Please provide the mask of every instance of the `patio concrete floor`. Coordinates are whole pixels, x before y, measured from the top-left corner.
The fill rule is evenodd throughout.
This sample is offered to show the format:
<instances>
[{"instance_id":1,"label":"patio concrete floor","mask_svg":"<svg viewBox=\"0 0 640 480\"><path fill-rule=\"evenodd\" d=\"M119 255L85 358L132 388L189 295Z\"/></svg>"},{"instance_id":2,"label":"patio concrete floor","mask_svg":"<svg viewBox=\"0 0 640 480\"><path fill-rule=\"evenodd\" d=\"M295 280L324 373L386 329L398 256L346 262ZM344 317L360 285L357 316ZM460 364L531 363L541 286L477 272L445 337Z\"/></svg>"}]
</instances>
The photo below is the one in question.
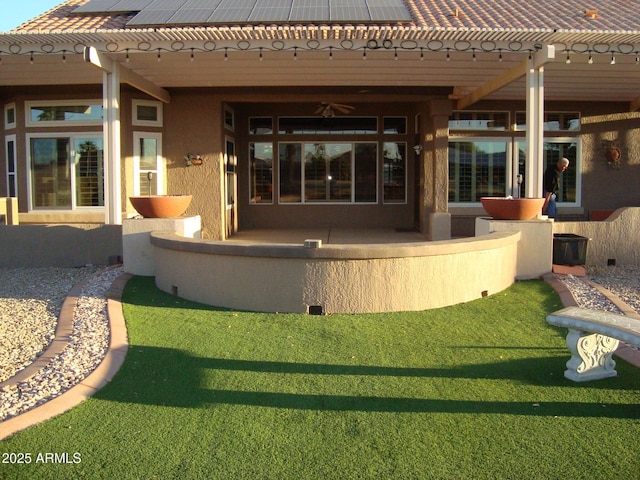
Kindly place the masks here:
<instances>
[{"instance_id":1,"label":"patio concrete floor","mask_svg":"<svg viewBox=\"0 0 640 480\"><path fill-rule=\"evenodd\" d=\"M241 230L225 241L227 242L245 244L249 243L272 244L283 244L302 245L307 239L321 240L323 244L382 244L428 242L427 236L416 231L397 230L392 228L353 229L345 228L328 228L282 229L251 229Z\"/></svg>"}]
</instances>

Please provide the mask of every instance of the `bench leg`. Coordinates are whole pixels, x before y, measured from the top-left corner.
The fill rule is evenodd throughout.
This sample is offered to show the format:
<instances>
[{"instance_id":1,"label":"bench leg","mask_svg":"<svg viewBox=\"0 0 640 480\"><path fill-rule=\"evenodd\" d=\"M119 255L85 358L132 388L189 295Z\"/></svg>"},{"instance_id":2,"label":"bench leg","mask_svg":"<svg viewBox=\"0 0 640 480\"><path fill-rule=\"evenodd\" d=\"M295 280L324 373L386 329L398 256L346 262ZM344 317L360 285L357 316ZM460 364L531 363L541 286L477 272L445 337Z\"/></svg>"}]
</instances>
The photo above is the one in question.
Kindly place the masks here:
<instances>
[{"instance_id":1,"label":"bench leg","mask_svg":"<svg viewBox=\"0 0 640 480\"><path fill-rule=\"evenodd\" d=\"M617 371L614 369L616 364L612 357L619 344L619 340L600 334L593 334L574 329L570 329L566 338L567 347L573 355L566 365L567 369L564 373L565 377L576 382L581 382L617 376Z\"/></svg>"}]
</instances>

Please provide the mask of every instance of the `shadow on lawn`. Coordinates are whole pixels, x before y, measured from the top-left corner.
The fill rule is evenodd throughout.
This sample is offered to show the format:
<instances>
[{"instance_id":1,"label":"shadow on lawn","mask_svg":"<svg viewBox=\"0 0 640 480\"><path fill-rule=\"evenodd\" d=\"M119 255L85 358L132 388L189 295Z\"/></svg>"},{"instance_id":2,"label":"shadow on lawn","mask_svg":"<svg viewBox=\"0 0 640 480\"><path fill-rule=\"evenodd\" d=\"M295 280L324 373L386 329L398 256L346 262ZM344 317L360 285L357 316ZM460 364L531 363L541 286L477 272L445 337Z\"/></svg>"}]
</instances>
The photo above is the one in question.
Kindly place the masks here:
<instances>
[{"instance_id":1,"label":"shadow on lawn","mask_svg":"<svg viewBox=\"0 0 640 480\"><path fill-rule=\"evenodd\" d=\"M561 377L566 357L535 358L480 365L465 365L459 368L448 369L414 368L313 364L205 358L197 358L175 349L140 346L131 346L122 369L110 384L93 397L99 399L120 402L186 408L195 408L218 404L268 407L291 409L337 411L469 413L578 417L640 418L640 409L637 404L609 404L605 407L599 402L543 402L533 396L531 401L510 401L414 398L370 396L368 391L353 395L292 393L286 392L254 391L254 384L246 378L247 373L287 374L372 376L381 377L420 377L426 382L431 378L505 379L524 384L539 384L540 388L561 386L580 388ZM588 388L624 388L617 379L610 379L607 387L602 382L590 383ZM221 388L203 388L205 370L212 370L205 380ZM237 389L223 388L240 385ZM234 374L244 376L233 379ZM550 376L549 371L558 372Z\"/></svg>"}]
</instances>

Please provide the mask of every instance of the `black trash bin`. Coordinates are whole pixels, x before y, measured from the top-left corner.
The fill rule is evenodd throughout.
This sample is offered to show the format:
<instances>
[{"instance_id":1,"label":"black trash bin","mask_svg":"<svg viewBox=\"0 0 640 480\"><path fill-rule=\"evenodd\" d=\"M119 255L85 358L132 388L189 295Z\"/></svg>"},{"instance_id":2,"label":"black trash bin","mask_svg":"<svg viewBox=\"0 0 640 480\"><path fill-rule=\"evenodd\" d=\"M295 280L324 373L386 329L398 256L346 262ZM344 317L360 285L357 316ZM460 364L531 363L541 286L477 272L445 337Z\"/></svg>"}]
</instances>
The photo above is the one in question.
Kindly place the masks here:
<instances>
[{"instance_id":1,"label":"black trash bin","mask_svg":"<svg viewBox=\"0 0 640 480\"><path fill-rule=\"evenodd\" d=\"M574 266L575 265L586 265L586 255L588 238L574 234L566 233L561 234L554 234L553 239L553 264Z\"/></svg>"}]
</instances>

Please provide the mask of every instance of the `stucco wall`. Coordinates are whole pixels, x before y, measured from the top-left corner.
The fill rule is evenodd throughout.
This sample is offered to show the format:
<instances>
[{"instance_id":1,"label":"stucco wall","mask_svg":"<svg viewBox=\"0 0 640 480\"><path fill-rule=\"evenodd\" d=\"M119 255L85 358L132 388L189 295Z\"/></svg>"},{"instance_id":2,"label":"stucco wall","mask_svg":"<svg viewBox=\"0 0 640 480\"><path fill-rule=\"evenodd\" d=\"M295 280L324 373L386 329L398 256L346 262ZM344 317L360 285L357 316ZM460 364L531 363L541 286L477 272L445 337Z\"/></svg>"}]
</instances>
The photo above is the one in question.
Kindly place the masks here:
<instances>
[{"instance_id":1,"label":"stucco wall","mask_svg":"<svg viewBox=\"0 0 640 480\"><path fill-rule=\"evenodd\" d=\"M554 222L553 233L571 233L588 238L586 261L587 265L607 265L609 260L615 260L616 265L640 265L640 208L625 208L616 210L607 220L598 222Z\"/></svg>"},{"instance_id":2,"label":"stucco wall","mask_svg":"<svg viewBox=\"0 0 640 480\"><path fill-rule=\"evenodd\" d=\"M211 91L204 90L171 90L171 103L164 106L164 147L163 151L167 165L167 194L192 194L193 200L185 215L200 215L202 220L202 234L203 238L224 239L223 211L224 207L224 173L223 165L224 135L222 125L222 117L223 111L221 99ZM202 165L187 167L183 158L187 153L199 154L204 160Z\"/></svg>"},{"instance_id":3,"label":"stucco wall","mask_svg":"<svg viewBox=\"0 0 640 480\"><path fill-rule=\"evenodd\" d=\"M0 266L7 267L63 267L67 268L83 266L87 264L104 265L117 262L122 255L122 227L117 225L75 224L71 225L34 225L0 226Z\"/></svg>"},{"instance_id":4,"label":"stucco wall","mask_svg":"<svg viewBox=\"0 0 640 480\"><path fill-rule=\"evenodd\" d=\"M169 232L153 232L150 240L155 247L156 283L161 289L198 302L225 307L260 311L303 312L314 306L321 307L324 313L357 313L431 309L468 301L501 291L513 283L516 273L518 233L494 233L481 237L444 242L380 245L330 245L317 249L286 245L244 245L187 239Z\"/></svg>"}]
</instances>

